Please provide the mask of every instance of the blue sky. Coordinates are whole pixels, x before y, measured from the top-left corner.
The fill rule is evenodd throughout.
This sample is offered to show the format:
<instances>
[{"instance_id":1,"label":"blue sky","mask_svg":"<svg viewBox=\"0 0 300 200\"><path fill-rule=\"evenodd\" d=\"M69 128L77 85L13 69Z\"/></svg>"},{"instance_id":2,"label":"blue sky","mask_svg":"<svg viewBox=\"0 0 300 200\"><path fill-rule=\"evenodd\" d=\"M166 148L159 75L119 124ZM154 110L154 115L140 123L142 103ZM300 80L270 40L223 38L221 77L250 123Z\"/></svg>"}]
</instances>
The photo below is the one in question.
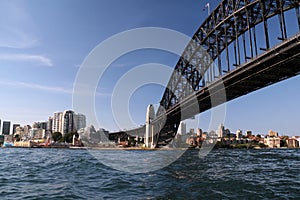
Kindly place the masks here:
<instances>
[{"instance_id":1,"label":"blue sky","mask_svg":"<svg viewBox=\"0 0 300 200\"><path fill-rule=\"evenodd\" d=\"M0 102L0 119L12 121L12 123L31 124L35 121L44 121L56 111L61 111L72 108L72 97L73 85L80 66L87 55L101 42L117 33L135 28L146 27L160 27L172 29L183 33L191 37L207 16L207 10L202 11L207 1L197 0L180 1L176 0L91 0L87 1L79 0L54 0L50 1L30 0L1 0L0 5L0 65L1 69L0 78L1 97ZM300 109L299 102L300 95L297 91L300 81L299 76L245 96L226 104L227 110L225 124L233 133L237 129L247 130L249 129L256 133L265 133L270 129L277 131L281 134L300 135L300 130L298 129ZM121 57L112 64L102 80L100 80L95 101L98 119L101 126L109 130L120 130L113 121L110 104L113 85L125 73L133 67L141 64L154 62L163 64L173 67L179 58L171 53L148 49L141 51L133 52ZM137 125L144 123L147 104L160 102L164 88L158 85L146 85L135 92L129 102L129 109L133 119ZM204 113L200 118L200 125L204 130L208 127L209 119L209 113ZM210 1L211 8L215 7L219 1Z\"/></svg>"}]
</instances>

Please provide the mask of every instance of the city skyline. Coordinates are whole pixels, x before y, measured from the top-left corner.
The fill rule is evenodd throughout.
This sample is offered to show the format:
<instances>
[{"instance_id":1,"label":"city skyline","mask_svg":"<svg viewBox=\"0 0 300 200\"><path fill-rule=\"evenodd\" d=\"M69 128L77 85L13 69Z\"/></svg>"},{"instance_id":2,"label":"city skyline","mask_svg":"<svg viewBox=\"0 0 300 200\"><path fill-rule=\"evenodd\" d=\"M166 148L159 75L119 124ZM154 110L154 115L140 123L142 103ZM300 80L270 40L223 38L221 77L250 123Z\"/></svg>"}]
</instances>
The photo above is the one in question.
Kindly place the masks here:
<instances>
[{"instance_id":1,"label":"city skyline","mask_svg":"<svg viewBox=\"0 0 300 200\"><path fill-rule=\"evenodd\" d=\"M72 132L78 131L81 129L86 127L86 117L84 114L75 112L76 111L69 110L65 110L63 111L55 112L50 116L48 116L48 120L39 121L35 121L27 124L22 124L7 120L2 121L1 117L0 120L0 131L2 135L14 135L16 132L16 128L19 127L29 127L29 129L33 129L35 128L42 129L46 131L49 131L53 133L55 132L59 132L63 134L63 135Z\"/></svg>"},{"instance_id":2,"label":"city skyline","mask_svg":"<svg viewBox=\"0 0 300 200\"><path fill-rule=\"evenodd\" d=\"M75 131L78 131L83 128L87 128L94 127L93 123L88 125L86 123L86 116L81 113L77 113L71 110L66 110L62 112L58 111L54 112L53 115L48 117L48 122L47 120L43 121L38 121L32 122L28 124L17 124L14 122L7 120L2 120L0 117L0 133L4 136L3 127L8 126L3 124L9 124L8 131L10 135L15 133L14 130L18 127L28 126L32 128L41 128L45 130L50 130L53 132L60 132L65 134L63 130L62 124L64 124L64 116L69 113L72 113L74 119L72 120L76 127L77 128L67 131L66 133ZM271 128L266 132L253 132L252 129L241 129L239 128L235 130L228 127L224 123L219 124L218 128L214 130L204 129L200 127L187 127L186 122L182 121L178 129L177 134L181 135L185 135L188 133L196 133L195 130L199 131L200 130L206 132L214 131L219 137L223 137L224 131L230 131L225 134L234 134L238 135L238 133L242 135L248 135L248 131L249 132L254 135L261 135L265 136L269 133L275 131ZM286 136L287 134L275 132L280 136ZM54 120L58 120L57 125L56 126ZM103 128L98 128L102 130L106 130ZM223 130L222 134L221 135L220 130ZM289 136L296 136L295 135L288 135ZM66 123L69 124L69 122ZM122 130L125 131L127 130Z\"/></svg>"},{"instance_id":3,"label":"city skyline","mask_svg":"<svg viewBox=\"0 0 300 200\"><path fill-rule=\"evenodd\" d=\"M0 77L0 85L3 96L0 101L0 121L9 121L26 125L38 121L47 121L50 112L72 109L72 92L77 73L81 64L90 51L101 42L117 33L135 28L146 27L158 27L169 28L183 33L191 37L207 16L207 10L202 11L207 2L195 0L187 2L169 0L162 2L132 1L122 7L118 6L123 1L92 1L88 2L78 1L70 1L32 2L24 0L16 2L8 1L2 1L0 6L1 14L0 26L2 31L0 35L0 63L2 70ZM299 135L300 131L297 126L299 119L298 114L300 109L297 101L300 97L297 91L300 80L299 76L290 79L241 97L226 104L226 116L224 124L232 130L252 130L256 133L266 133L271 129L287 135ZM99 123L94 125L111 131L133 127L119 127L115 124L111 110L111 98L114 85L122 75L134 67L144 63L154 62L161 63L173 68L178 60L177 56L164 52L152 50L146 50L131 53L116 60L107 72L107 76L99 82L96 98L96 110ZM133 95L129 107L133 119L137 126L145 123L146 109L149 103L158 104L165 88L155 85L148 85L140 88ZM198 126L207 131L210 119L210 111L201 114ZM210 9L214 9L220 1L209 1ZM184 6L189 12L181 11Z\"/></svg>"}]
</instances>

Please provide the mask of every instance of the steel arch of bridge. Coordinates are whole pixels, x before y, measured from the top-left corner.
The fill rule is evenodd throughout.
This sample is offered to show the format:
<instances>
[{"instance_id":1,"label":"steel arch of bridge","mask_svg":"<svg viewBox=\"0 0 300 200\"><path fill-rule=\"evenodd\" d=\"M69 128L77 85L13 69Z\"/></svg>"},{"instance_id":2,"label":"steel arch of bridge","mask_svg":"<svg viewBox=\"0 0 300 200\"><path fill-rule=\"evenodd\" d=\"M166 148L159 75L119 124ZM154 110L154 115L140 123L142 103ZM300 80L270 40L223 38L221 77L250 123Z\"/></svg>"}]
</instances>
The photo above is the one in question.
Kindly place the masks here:
<instances>
[{"instance_id":1,"label":"steel arch of bridge","mask_svg":"<svg viewBox=\"0 0 300 200\"><path fill-rule=\"evenodd\" d=\"M285 12L294 8L296 12L298 30L300 30L299 0L227 0L223 0L212 12L199 28L188 45L177 63L160 102L160 106L156 115L158 119L164 118L163 123L157 122L160 130L157 134L155 139L158 146L167 144L175 135L180 122L181 117L170 119L168 117L161 117L169 111L173 109L189 96L202 90L215 80L222 79L223 75L230 73L231 69L229 57L234 58L233 66L237 67L259 56L259 51L267 51L271 48L270 44L270 40L275 38L270 38L269 34L268 19L277 15L279 20L279 25L281 36L275 39L284 41L288 39L286 28L285 16ZM263 23L264 47L259 48L257 42L256 26ZM235 52L230 56L229 47L232 43ZM222 60L221 53L225 53L225 60ZM225 63L226 70L224 70L224 65L222 61ZM216 67L211 63L216 62ZM240 60L242 56L245 60ZM177 74L181 74L182 78Z\"/></svg>"},{"instance_id":2,"label":"steel arch of bridge","mask_svg":"<svg viewBox=\"0 0 300 200\"><path fill-rule=\"evenodd\" d=\"M223 0L212 12L198 29L185 49L182 55L176 65L165 90L153 124L155 128L155 136L154 140L156 147L166 145L175 137L180 121L188 118L213 107L211 102L212 90L217 96L220 89L220 83L225 86L227 102L238 97L293 76L300 74L300 25L299 0ZM292 37L288 36L285 13L291 9L295 9L296 24L291 24L298 30L296 35ZM199 112L193 110L187 115L181 117L181 104L190 104L190 96L196 96L199 106ZM145 130L145 126L124 132L113 133L109 135L114 139L122 137L135 136L143 137ZM269 21L276 16L278 16L277 28L279 28L279 36L275 38L270 35ZM272 40L278 40L282 42L278 45L271 45ZM224 103L224 101L220 101L214 105ZM258 35L258 28L262 29ZM258 40L261 36L264 40Z\"/></svg>"},{"instance_id":3,"label":"steel arch of bridge","mask_svg":"<svg viewBox=\"0 0 300 200\"><path fill-rule=\"evenodd\" d=\"M299 0L272 0L266 1L258 0L254 1L224 0L218 6L204 22L194 35L191 42L189 43L175 67L174 72L170 79L168 86L165 91L162 99L160 105L166 110L178 103L191 93L187 94L176 95L169 92L180 90L181 82L177 80L176 72L181 73L193 88L190 92L197 91L205 86L206 81L200 82L208 68L211 66L210 63L203 63L203 48L213 60L218 60L218 79L225 72L221 70L221 54L224 50L228 53L228 46L234 42L235 50L236 51L234 56L236 63L233 65L238 66L244 63L239 58L239 54L244 53L245 61L246 62L258 55L258 46L256 40L255 26L260 23L264 23L265 48L259 48L267 51L270 47L270 40L267 20L275 15L279 15L280 23L281 37L277 39L283 40L287 39L286 26L284 12L293 8L296 9L298 25L299 31L300 29ZM245 44L245 33L249 31L249 35L250 55L246 53L247 48L246 45L241 48L238 42L241 36ZM217 74L211 74L208 78L216 77ZM225 73L230 72L230 65L228 69ZM229 55L226 55L226 59L229 59ZM209 83L213 80L207 80ZM157 115L162 114L159 111ZM226 60L226 64L230 63Z\"/></svg>"}]
</instances>

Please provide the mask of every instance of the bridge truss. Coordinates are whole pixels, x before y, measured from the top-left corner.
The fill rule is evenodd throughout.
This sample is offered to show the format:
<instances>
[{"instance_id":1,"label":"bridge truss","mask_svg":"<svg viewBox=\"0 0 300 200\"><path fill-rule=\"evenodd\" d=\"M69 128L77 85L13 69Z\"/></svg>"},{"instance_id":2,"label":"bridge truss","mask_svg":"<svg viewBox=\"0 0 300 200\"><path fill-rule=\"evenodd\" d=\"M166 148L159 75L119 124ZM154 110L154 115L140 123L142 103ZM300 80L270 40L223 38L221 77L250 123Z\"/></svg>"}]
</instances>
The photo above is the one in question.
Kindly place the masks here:
<instances>
[{"instance_id":1,"label":"bridge truss","mask_svg":"<svg viewBox=\"0 0 300 200\"><path fill-rule=\"evenodd\" d=\"M223 0L212 12L196 32L177 63L162 97L155 119L152 123L155 131L154 146L159 147L169 144L176 135L180 121L190 118L213 107L272 84L300 74L300 14L299 10L300 0ZM145 126L130 131L109 134L114 138L133 136L143 137L145 130ZM224 91L226 99L221 97ZM287 17L294 20L287 22Z\"/></svg>"},{"instance_id":2,"label":"bridge truss","mask_svg":"<svg viewBox=\"0 0 300 200\"><path fill-rule=\"evenodd\" d=\"M283 65L276 65L282 68L275 68L279 74L275 77L267 74L262 80L257 79L258 75L254 79L252 75L270 67L266 65L275 66L276 63L267 63L274 59L279 62L286 61L285 64L291 60L290 56L296 55L299 49L293 46L293 42L298 42L298 37L290 39L287 32L288 25L298 28L296 32L300 32L299 0L223 0L203 23L194 35L176 65L167 87L160 102L160 106L156 115L157 119L153 123L159 127L155 140L157 146L162 146L167 144L175 137L180 121L211 108L210 98L211 94L208 94L207 89L216 87L220 82L224 83L226 88L227 100L232 99L281 80L298 74L298 61L293 64L297 67L287 71L282 70ZM199 111L195 112L190 109L190 115L182 116L180 105L189 103L189 99L191 95L196 95L199 105ZM241 69L245 70L245 67L251 68L257 64L252 61L258 62L261 59L262 64L258 65L264 68L256 67L257 70L248 71L254 74L244 73L237 79L229 79ZM286 18L285 13L294 8L295 23L291 24L286 22ZM278 53L275 57L273 47L271 43L275 40L279 41L284 45L278 49ZM248 82L243 82L247 87L241 87L241 81L244 75L253 79L244 79ZM270 27L269 24L276 15L278 20L275 26ZM275 28L279 31L279 35L275 36L271 33ZM237 86L229 90L231 84ZM238 88L236 83L240 83ZM236 80L233 84L232 80Z\"/></svg>"}]
</instances>

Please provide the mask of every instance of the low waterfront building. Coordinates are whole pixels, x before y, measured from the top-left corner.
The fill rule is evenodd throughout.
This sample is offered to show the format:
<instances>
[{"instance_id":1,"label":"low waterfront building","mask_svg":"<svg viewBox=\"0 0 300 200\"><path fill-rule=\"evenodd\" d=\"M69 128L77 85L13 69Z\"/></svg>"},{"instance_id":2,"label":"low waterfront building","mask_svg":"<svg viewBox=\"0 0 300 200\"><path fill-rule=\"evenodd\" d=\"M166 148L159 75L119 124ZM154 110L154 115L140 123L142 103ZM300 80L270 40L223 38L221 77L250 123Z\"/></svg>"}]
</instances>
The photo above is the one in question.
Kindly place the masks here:
<instances>
[{"instance_id":1,"label":"low waterfront building","mask_svg":"<svg viewBox=\"0 0 300 200\"><path fill-rule=\"evenodd\" d=\"M19 126L17 127L16 127L14 135L17 136L19 136L21 139L24 135L24 128Z\"/></svg>"},{"instance_id":2,"label":"low waterfront building","mask_svg":"<svg viewBox=\"0 0 300 200\"><path fill-rule=\"evenodd\" d=\"M13 143L14 139L13 141L13 135L4 135L4 142Z\"/></svg>"},{"instance_id":3,"label":"low waterfront building","mask_svg":"<svg viewBox=\"0 0 300 200\"><path fill-rule=\"evenodd\" d=\"M187 144L194 147L198 146L197 139L197 137L193 136L191 136L187 138L186 141Z\"/></svg>"},{"instance_id":4,"label":"low waterfront building","mask_svg":"<svg viewBox=\"0 0 300 200\"><path fill-rule=\"evenodd\" d=\"M31 130L30 128L30 132L29 134L30 138L35 139L41 139L45 137L45 131L44 129L36 128L32 128Z\"/></svg>"},{"instance_id":5,"label":"low waterfront building","mask_svg":"<svg viewBox=\"0 0 300 200\"><path fill-rule=\"evenodd\" d=\"M19 125L21 124L13 124L12 134L14 135L16 132L16 128L21 126Z\"/></svg>"},{"instance_id":6,"label":"low waterfront building","mask_svg":"<svg viewBox=\"0 0 300 200\"><path fill-rule=\"evenodd\" d=\"M297 139L299 146L300 148L300 136L296 136L295 139Z\"/></svg>"},{"instance_id":7,"label":"low waterfront building","mask_svg":"<svg viewBox=\"0 0 300 200\"><path fill-rule=\"evenodd\" d=\"M33 142L31 141L15 141L14 144L15 147L32 147L33 146Z\"/></svg>"},{"instance_id":8,"label":"low waterfront building","mask_svg":"<svg viewBox=\"0 0 300 200\"><path fill-rule=\"evenodd\" d=\"M269 129L268 136L271 137L278 137L279 136L278 132L277 132L270 130Z\"/></svg>"},{"instance_id":9,"label":"low waterfront building","mask_svg":"<svg viewBox=\"0 0 300 200\"><path fill-rule=\"evenodd\" d=\"M75 134L73 135L72 144L73 146L77 146L78 147L83 146L83 144L79 135L77 138Z\"/></svg>"},{"instance_id":10,"label":"low waterfront building","mask_svg":"<svg viewBox=\"0 0 300 200\"><path fill-rule=\"evenodd\" d=\"M252 131L248 130L245 132L246 137L251 137L252 135Z\"/></svg>"},{"instance_id":11,"label":"low waterfront building","mask_svg":"<svg viewBox=\"0 0 300 200\"><path fill-rule=\"evenodd\" d=\"M280 138L276 137L268 137L264 139L264 144L271 148L280 148Z\"/></svg>"},{"instance_id":12,"label":"low waterfront building","mask_svg":"<svg viewBox=\"0 0 300 200\"><path fill-rule=\"evenodd\" d=\"M100 128L97 132L94 127L92 125L85 128L80 129L78 132L83 142L84 143L88 145L97 145L102 144L109 143L111 142L109 139L109 132L106 130L102 128Z\"/></svg>"},{"instance_id":13,"label":"low waterfront building","mask_svg":"<svg viewBox=\"0 0 300 200\"><path fill-rule=\"evenodd\" d=\"M289 148L298 148L299 146L299 141L295 138L290 138L286 140L287 146Z\"/></svg>"}]
</instances>

